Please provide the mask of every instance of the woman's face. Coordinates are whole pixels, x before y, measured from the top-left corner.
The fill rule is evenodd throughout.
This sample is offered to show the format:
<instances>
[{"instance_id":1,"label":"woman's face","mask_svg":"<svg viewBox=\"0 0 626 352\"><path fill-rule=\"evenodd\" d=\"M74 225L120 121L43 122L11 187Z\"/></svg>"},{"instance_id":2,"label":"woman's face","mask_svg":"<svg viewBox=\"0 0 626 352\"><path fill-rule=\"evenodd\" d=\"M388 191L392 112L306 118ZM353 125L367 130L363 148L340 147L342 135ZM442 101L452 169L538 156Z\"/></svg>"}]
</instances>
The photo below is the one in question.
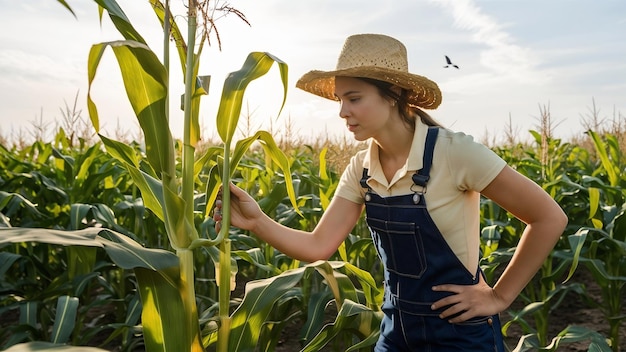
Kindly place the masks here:
<instances>
[{"instance_id":1,"label":"woman's face","mask_svg":"<svg viewBox=\"0 0 626 352\"><path fill-rule=\"evenodd\" d=\"M363 141L369 138L375 138L384 131L385 127L390 123L392 114L394 109L390 101L384 98L380 95L377 87L359 79L348 77L335 77L335 94L338 98L341 106L339 116L345 120L349 131L353 133L356 140Z\"/></svg>"}]
</instances>

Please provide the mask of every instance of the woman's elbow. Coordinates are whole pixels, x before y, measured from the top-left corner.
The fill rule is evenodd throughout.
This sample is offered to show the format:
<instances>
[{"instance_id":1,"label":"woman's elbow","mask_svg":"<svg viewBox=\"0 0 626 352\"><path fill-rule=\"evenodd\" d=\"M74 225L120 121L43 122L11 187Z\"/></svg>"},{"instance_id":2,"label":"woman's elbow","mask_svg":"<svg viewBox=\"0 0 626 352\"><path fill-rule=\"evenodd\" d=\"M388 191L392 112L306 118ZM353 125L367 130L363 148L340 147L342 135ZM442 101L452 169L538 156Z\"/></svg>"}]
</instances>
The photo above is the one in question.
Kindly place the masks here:
<instances>
[{"instance_id":1,"label":"woman's elbow","mask_svg":"<svg viewBox=\"0 0 626 352\"><path fill-rule=\"evenodd\" d=\"M327 261L332 255L336 253L336 248L321 247L315 246L301 246L296 250L283 252L288 256L295 259L306 262L311 263L322 260L323 261Z\"/></svg>"},{"instance_id":2,"label":"woman's elbow","mask_svg":"<svg viewBox=\"0 0 626 352\"><path fill-rule=\"evenodd\" d=\"M322 246L315 248L311 248L308 252L306 256L303 260L311 263L319 260L326 261L330 259L337 251L338 247L328 246Z\"/></svg>"},{"instance_id":3,"label":"woman's elbow","mask_svg":"<svg viewBox=\"0 0 626 352\"><path fill-rule=\"evenodd\" d=\"M337 252L337 248L322 248L320 251L311 258L311 262L319 260L327 261L328 260Z\"/></svg>"},{"instance_id":4,"label":"woman's elbow","mask_svg":"<svg viewBox=\"0 0 626 352\"><path fill-rule=\"evenodd\" d=\"M564 230L568 223L568 218L565 212L561 209L560 212L560 218L561 224Z\"/></svg>"},{"instance_id":5,"label":"woman's elbow","mask_svg":"<svg viewBox=\"0 0 626 352\"><path fill-rule=\"evenodd\" d=\"M556 205L554 211L550 215L548 221L553 227L555 237L559 238L563 233L568 223L568 218L566 214L560 206Z\"/></svg>"}]
</instances>

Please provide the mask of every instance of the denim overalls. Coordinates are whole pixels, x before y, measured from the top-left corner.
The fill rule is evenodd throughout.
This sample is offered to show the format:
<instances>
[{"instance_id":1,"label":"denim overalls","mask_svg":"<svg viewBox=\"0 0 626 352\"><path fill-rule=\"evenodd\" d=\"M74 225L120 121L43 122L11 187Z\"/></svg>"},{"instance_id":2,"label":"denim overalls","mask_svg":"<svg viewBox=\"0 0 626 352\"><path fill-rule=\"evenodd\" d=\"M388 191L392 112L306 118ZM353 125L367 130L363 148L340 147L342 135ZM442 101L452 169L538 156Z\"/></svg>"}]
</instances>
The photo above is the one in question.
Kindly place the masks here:
<instances>
[{"instance_id":1,"label":"denim overalls","mask_svg":"<svg viewBox=\"0 0 626 352\"><path fill-rule=\"evenodd\" d=\"M413 175L412 194L382 198L366 184L368 170L364 168L361 186L368 189L365 195L366 218L374 243L384 266L385 296L382 308L384 315L381 325L381 334L375 348L375 352L392 351L431 351L436 352L451 351L491 351L504 352L499 316L477 317L458 324L452 324L438 316L444 309L433 311L431 307L432 303L453 293L432 291L432 286L440 284L472 285L477 283L482 272L478 266L475 273L470 273L450 248L431 218L427 210L424 197L431 167L434 147L439 129L430 127L427 135L423 160L423 168Z\"/></svg>"}]
</instances>

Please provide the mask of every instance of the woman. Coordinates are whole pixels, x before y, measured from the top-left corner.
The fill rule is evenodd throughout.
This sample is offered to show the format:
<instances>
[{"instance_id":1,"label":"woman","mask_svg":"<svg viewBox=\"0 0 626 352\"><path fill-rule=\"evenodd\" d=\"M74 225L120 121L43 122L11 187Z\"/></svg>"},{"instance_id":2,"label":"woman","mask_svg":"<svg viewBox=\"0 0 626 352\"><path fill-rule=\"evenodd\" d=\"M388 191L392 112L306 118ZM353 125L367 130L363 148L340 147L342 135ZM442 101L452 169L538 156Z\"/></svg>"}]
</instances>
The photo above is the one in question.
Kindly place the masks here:
<instances>
[{"instance_id":1,"label":"woman","mask_svg":"<svg viewBox=\"0 0 626 352\"><path fill-rule=\"evenodd\" d=\"M375 351L504 351L498 315L510 305L535 274L551 251L565 227L567 219L558 204L537 185L511 168L493 152L468 136L442 128L423 109L434 109L441 103L441 93L436 83L422 76L409 73L405 46L395 39L384 35L360 34L347 38L335 71L311 71L298 80L297 87L322 97L340 101L340 116L358 141L369 140L369 149L356 153L342 175L335 195L313 232L298 231L279 224L264 214L254 200L242 190L232 185L231 221L234 226L251 231L280 251L294 258L310 262L330 257L354 227L364 208L368 226L385 269L385 298L382 308L384 315ZM487 284L478 265L479 256L480 194L493 200L527 225L512 260L493 287ZM219 222L221 204L218 200L215 218Z\"/></svg>"}]
</instances>

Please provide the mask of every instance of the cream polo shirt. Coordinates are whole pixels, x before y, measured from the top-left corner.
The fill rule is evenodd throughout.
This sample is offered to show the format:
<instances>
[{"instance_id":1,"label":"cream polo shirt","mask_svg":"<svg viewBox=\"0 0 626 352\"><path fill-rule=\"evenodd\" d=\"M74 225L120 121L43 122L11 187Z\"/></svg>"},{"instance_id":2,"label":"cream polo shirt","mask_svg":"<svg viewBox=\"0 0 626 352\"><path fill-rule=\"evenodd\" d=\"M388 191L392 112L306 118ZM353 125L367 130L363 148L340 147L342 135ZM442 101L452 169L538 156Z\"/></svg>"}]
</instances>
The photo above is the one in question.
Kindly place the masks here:
<instances>
[{"instance_id":1,"label":"cream polo shirt","mask_svg":"<svg viewBox=\"0 0 626 352\"><path fill-rule=\"evenodd\" d=\"M502 170L506 166L506 162L485 146L474 141L472 137L462 133L440 128L434 152L429 181L425 195L427 208L434 222L453 251L471 274L474 274L478 264L480 239L480 210L479 205L480 193ZM387 182L380 164L377 145L370 140L369 148L359 152L353 157L340 179L335 195L363 205L365 190L360 184L364 167L369 169L368 185L379 195L384 197L411 194L412 176L416 171L422 168L424 147L428 126L418 121L408 158L404 166L397 171L391 182Z\"/></svg>"}]
</instances>

